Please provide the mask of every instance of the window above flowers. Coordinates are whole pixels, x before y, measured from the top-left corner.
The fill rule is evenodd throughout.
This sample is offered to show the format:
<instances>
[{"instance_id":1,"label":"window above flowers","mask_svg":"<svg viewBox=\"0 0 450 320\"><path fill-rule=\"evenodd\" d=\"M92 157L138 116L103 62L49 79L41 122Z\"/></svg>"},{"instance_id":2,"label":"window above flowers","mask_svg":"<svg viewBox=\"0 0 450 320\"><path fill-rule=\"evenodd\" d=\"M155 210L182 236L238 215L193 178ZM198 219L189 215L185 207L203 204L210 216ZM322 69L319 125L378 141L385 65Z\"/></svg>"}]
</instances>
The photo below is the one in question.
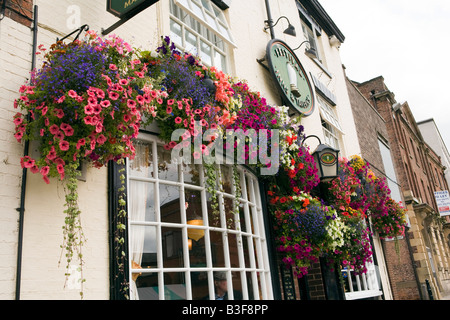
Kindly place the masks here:
<instances>
[{"instance_id":1,"label":"window above flowers","mask_svg":"<svg viewBox=\"0 0 450 320\"><path fill-rule=\"evenodd\" d=\"M329 145L334 148L339 149L339 142L342 131L339 121L335 112L332 106L328 104L325 100L318 96L317 99L320 109L319 107L321 117L323 130L325 139L325 143Z\"/></svg>"},{"instance_id":2,"label":"window above flowers","mask_svg":"<svg viewBox=\"0 0 450 320\"><path fill-rule=\"evenodd\" d=\"M228 72L228 66L227 57L230 47L236 47L233 40L230 30L222 10L209 0L204 0L200 1L194 0L170 0L170 14L171 12L170 26L171 38L179 48L200 57L205 65L216 67L224 72Z\"/></svg>"}]
</instances>

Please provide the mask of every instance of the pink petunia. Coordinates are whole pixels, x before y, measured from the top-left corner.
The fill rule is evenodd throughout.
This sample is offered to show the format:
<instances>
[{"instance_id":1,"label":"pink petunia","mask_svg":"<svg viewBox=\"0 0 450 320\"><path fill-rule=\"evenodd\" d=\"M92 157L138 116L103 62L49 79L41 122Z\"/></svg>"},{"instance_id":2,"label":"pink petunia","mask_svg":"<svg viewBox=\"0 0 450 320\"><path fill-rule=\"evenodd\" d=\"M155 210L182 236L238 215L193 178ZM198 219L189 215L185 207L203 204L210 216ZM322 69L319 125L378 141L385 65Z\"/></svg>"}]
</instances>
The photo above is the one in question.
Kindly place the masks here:
<instances>
[{"instance_id":1,"label":"pink petunia","mask_svg":"<svg viewBox=\"0 0 450 320\"><path fill-rule=\"evenodd\" d=\"M23 123L23 119L20 117L18 117L14 119L14 124L17 126L21 125Z\"/></svg>"},{"instance_id":2,"label":"pink petunia","mask_svg":"<svg viewBox=\"0 0 450 320\"><path fill-rule=\"evenodd\" d=\"M101 107L106 108L108 108L111 104L109 100L104 100L100 102Z\"/></svg>"},{"instance_id":3,"label":"pink petunia","mask_svg":"<svg viewBox=\"0 0 450 320\"><path fill-rule=\"evenodd\" d=\"M54 160L56 157L56 152L54 146L52 146L51 149L47 155L47 158L50 160Z\"/></svg>"},{"instance_id":4,"label":"pink petunia","mask_svg":"<svg viewBox=\"0 0 450 320\"><path fill-rule=\"evenodd\" d=\"M111 91L110 93L109 91L109 97L110 99L115 101L116 100L119 98L119 94L116 92Z\"/></svg>"},{"instance_id":5,"label":"pink petunia","mask_svg":"<svg viewBox=\"0 0 450 320\"><path fill-rule=\"evenodd\" d=\"M107 140L107 138L102 134L100 134L97 138L97 142L101 145L103 145Z\"/></svg>"},{"instance_id":6,"label":"pink petunia","mask_svg":"<svg viewBox=\"0 0 450 320\"><path fill-rule=\"evenodd\" d=\"M35 164L35 160L29 157L30 156L26 156L22 158L21 161L22 168L30 168L34 166Z\"/></svg>"},{"instance_id":7,"label":"pink petunia","mask_svg":"<svg viewBox=\"0 0 450 320\"><path fill-rule=\"evenodd\" d=\"M110 70L114 70L113 71L117 70L117 66L114 64L110 64L109 66Z\"/></svg>"},{"instance_id":8,"label":"pink petunia","mask_svg":"<svg viewBox=\"0 0 450 320\"><path fill-rule=\"evenodd\" d=\"M90 115L92 115L94 113L94 109L92 105L89 104L85 106L84 111L85 109L85 114Z\"/></svg>"},{"instance_id":9,"label":"pink petunia","mask_svg":"<svg viewBox=\"0 0 450 320\"><path fill-rule=\"evenodd\" d=\"M79 95L73 90L69 90L68 93L69 97L74 98L75 98Z\"/></svg>"},{"instance_id":10,"label":"pink petunia","mask_svg":"<svg viewBox=\"0 0 450 320\"><path fill-rule=\"evenodd\" d=\"M93 113L96 114L100 114L102 110L102 106L98 104L96 105L94 105L93 108Z\"/></svg>"},{"instance_id":11,"label":"pink petunia","mask_svg":"<svg viewBox=\"0 0 450 320\"><path fill-rule=\"evenodd\" d=\"M21 143L21 139L23 138L23 132L16 132L14 136L19 143Z\"/></svg>"},{"instance_id":12,"label":"pink petunia","mask_svg":"<svg viewBox=\"0 0 450 320\"><path fill-rule=\"evenodd\" d=\"M50 169L49 166L45 166L41 168L40 173L44 176L48 175Z\"/></svg>"},{"instance_id":13,"label":"pink petunia","mask_svg":"<svg viewBox=\"0 0 450 320\"><path fill-rule=\"evenodd\" d=\"M92 120L93 118L90 116L86 116L84 119L85 124L92 125L93 125Z\"/></svg>"},{"instance_id":14,"label":"pink petunia","mask_svg":"<svg viewBox=\"0 0 450 320\"><path fill-rule=\"evenodd\" d=\"M66 140L61 140L59 144L59 146L62 151L66 151L69 150L70 145L69 142L65 141Z\"/></svg>"},{"instance_id":15,"label":"pink petunia","mask_svg":"<svg viewBox=\"0 0 450 320\"><path fill-rule=\"evenodd\" d=\"M103 130L103 125L99 120L96 124L96 129L94 130L98 133L102 132Z\"/></svg>"},{"instance_id":16,"label":"pink petunia","mask_svg":"<svg viewBox=\"0 0 450 320\"><path fill-rule=\"evenodd\" d=\"M43 180L47 183L45 184L49 184L50 183L49 179L47 175L43 175Z\"/></svg>"},{"instance_id":17,"label":"pink petunia","mask_svg":"<svg viewBox=\"0 0 450 320\"><path fill-rule=\"evenodd\" d=\"M166 112L167 114L171 114L173 110L172 111L172 107L167 107Z\"/></svg>"},{"instance_id":18,"label":"pink petunia","mask_svg":"<svg viewBox=\"0 0 450 320\"><path fill-rule=\"evenodd\" d=\"M136 106L136 102L134 100L130 99L128 99L127 104L128 107L131 108L135 107Z\"/></svg>"},{"instance_id":19,"label":"pink petunia","mask_svg":"<svg viewBox=\"0 0 450 320\"><path fill-rule=\"evenodd\" d=\"M63 132L60 131L58 132L54 135L54 137L57 141L58 140L63 140L65 136Z\"/></svg>"},{"instance_id":20,"label":"pink petunia","mask_svg":"<svg viewBox=\"0 0 450 320\"><path fill-rule=\"evenodd\" d=\"M78 150L82 147L80 146L84 146L86 142L87 141L83 138L81 139L77 142L76 149Z\"/></svg>"},{"instance_id":21,"label":"pink petunia","mask_svg":"<svg viewBox=\"0 0 450 320\"><path fill-rule=\"evenodd\" d=\"M55 107L56 116L60 119L64 117L64 113L62 109L56 108Z\"/></svg>"},{"instance_id":22,"label":"pink petunia","mask_svg":"<svg viewBox=\"0 0 450 320\"><path fill-rule=\"evenodd\" d=\"M54 135L60 132L60 131L59 127L55 124L53 124L49 129L50 133Z\"/></svg>"},{"instance_id":23,"label":"pink petunia","mask_svg":"<svg viewBox=\"0 0 450 320\"><path fill-rule=\"evenodd\" d=\"M120 85L124 86L128 85L128 80L126 79L120 79L119 82Z\"/></svg>"},{"instance_id":24,"label":"pink petunia","mask_svg":"<svg viewBox=\"0 0 450 320\"><path fill-rule=\"evenodd\" d=\"M137 100L139 104L143 105L145 103L145 99L142 95L138 95L136 98L136 100Z\"/></svg>"},{"instance_id":25,"label":"pink petunia","mask_svg":"<svg viewBox=\"0 0 450 320\"><path fill-rule=\"evenodd\" d=\"M179 124L180 123L182 122L182 118L180 117L176 117L175 119L175 123Z\"/></svg>"},{"instance_id":26,"label":"pink petunia","mask_svg":"<svg viewBox=\"0 0 450 320\"><path fill-rule=\"evenodd\" d=\"M31 172L34 173L38 173L39 171L39 167L37 165L33 165L30 169Z\"/></svg>"}]
</instances>

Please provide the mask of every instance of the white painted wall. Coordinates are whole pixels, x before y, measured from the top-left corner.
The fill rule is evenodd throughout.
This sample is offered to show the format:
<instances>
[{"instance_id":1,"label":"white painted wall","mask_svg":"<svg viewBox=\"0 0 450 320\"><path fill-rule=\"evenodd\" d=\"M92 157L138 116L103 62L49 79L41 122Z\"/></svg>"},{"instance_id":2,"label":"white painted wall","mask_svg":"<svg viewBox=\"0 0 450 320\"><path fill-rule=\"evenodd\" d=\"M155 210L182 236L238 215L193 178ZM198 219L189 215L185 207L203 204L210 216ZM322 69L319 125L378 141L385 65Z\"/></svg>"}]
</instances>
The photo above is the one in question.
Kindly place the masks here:
<instances>
[{"instance_id":1,"label":"white painted wall","mask_svg":"<svg viewBox=\"0 0 450 320\"><path fill-rule=\"evenodd\" d=\"M6 17L0 22L0 143L0 179L1 183L0 196L0 300L14 299L17 255L18 232L17 221L20 214L16 210L20 205L20 190L22 171L20 164L20 154L23 154L23 146L18 144L14 136L14 125L11 119L17 111L12 106L17 95L18 89L25 81L29 74L31 67L31 50L32 34L30 29Z\"/></svg>"}]
</instances>

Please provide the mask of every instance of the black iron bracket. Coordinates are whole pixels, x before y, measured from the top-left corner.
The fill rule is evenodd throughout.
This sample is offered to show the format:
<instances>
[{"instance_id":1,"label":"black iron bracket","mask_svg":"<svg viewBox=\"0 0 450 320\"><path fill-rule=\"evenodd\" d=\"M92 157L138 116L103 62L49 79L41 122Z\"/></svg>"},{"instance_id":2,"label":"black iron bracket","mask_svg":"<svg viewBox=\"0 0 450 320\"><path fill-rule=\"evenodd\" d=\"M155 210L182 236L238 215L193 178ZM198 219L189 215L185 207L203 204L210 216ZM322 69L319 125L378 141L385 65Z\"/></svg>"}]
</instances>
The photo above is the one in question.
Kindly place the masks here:
<instances>
[{"instance_id":1,"label":"black iron bracket","mask_svg":"<svg viewBox=\"0 0 450 320\"><path fill-rule=\"evenodd\" d=\"M77 40L82 32L84 31L88 31L89 30L89 26L86 24L84 25L83 25L77 29L73 31L69 34L60 39L58 38L56 39L57 43L58 41L62 41L66 39L71 36L77 32L78 32L76 36L73 41Z\"/></svg>"}]
</instances>

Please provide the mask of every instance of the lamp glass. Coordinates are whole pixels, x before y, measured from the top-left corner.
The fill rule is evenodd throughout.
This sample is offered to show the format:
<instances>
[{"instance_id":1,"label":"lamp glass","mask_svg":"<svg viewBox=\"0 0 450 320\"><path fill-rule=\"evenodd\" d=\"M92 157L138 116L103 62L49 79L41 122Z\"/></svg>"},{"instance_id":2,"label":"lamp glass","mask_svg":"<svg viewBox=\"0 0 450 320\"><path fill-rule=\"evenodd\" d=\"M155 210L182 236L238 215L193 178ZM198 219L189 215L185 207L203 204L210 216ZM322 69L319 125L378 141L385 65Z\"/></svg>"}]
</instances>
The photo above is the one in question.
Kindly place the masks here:
<instances>
[{"instance_id":1,"label":"lamp glass","mask_svg":"<svg viewBox=\"0 0 450 320\"><path fill-rule=\"evenodd\" d=\"M334 179L338 174L338 156L339 150L334 149L325 145L320 144L316 150L313 154L315 160L318 167L319 177L321 181L328 181Z\"/></svg>"}]
</instances>

